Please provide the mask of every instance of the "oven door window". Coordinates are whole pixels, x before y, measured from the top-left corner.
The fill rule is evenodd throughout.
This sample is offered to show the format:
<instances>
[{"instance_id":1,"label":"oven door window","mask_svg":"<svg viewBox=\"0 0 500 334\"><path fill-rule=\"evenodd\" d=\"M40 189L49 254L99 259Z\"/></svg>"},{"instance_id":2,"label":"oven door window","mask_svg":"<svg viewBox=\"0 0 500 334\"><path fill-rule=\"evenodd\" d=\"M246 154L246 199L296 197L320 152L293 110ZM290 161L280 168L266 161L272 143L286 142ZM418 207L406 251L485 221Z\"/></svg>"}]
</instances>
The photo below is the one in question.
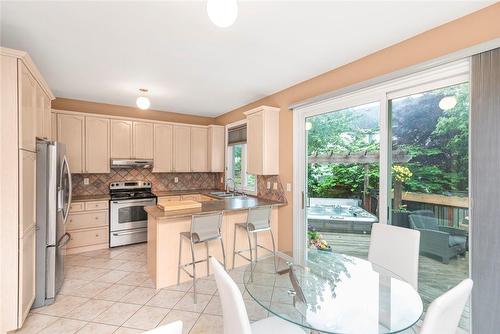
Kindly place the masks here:
<instances>
[{"instance_id":1,"label":"oven door window","mask_svg":"<svg viewBox=\"0 0 500 334\"><path fill-rule=\"evenodd\" d=\"M135 222L140 221L147 221L147 214L145 210L143 209L143 205L139 205L141 206L131 206L123 207L118 209L118 222L119 224Z\"/></svg>"}]
</instances>

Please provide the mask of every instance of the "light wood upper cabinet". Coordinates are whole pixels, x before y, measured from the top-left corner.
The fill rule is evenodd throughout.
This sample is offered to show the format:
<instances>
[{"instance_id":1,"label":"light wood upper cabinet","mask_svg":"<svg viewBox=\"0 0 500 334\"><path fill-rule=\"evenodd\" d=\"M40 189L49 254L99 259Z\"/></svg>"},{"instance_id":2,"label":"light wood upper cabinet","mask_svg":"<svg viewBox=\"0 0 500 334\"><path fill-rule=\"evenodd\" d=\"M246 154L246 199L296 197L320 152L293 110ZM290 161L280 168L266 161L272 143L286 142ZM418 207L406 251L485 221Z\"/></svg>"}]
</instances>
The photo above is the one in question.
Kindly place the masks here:
<instances>
[{"instance_id":1,"label":"light wood upper cabinet","mask_svg":"<svg viewBox=\"0 0 500 334\"><path fill-rule=\"evenodd\" d=\"M153 172L172 172L173 148L173 126L165 124L154 124L154 163Z\"/></svg>"},{"instance_id":2,"label":"light wood upper cabinet","mask_svg":"<svg viewBox=\"0 0 500 334\"><path fill-rule=\"evenodd\" d=\"M57 114L55 113L51 113L50 117L51 121L51 140L56 141L57 141Z\"/></svg>"},{"instance_id":3,"label":"light wood upper cabinet","mask_svg":"<svg viewBox=\"0 0 500 334\"><path fill-rule=\"evenodd\" d=\"M173 172L190 172L191 170L190 166L191 152L190 154L191 146L191 128L188 126L179 126L175 125L177 126L173 126L173 153L174 151L173 160Z\"/></svg>"},{"instance_id":4,"label":"light wood upper cabinet","mask_svg":"<svg viewBox=\"0 0 500 334\"><path fill-rule=\"evenodd\" d=\"M50 139L51 139L52 135L52 120L51 105L51 101L49 97L43 92L42 96L43 104L42 102L43 109L42 113L43 117L43 138Z\"/></svg>"},{"instance_id":5,"label":"light wood upper cabinet","mask_svg":"<svg viewBox=\"0 0 500 334\"><path fill-rule=\"evenodd\" d=\"M109 119L93 117L85 117L85 173L110 173L110 123Z\"/></svg>"},{"instance_id":6,"label":"light wood upper cabinet","mask_svg":"<svg viewBox=\"0 0 500 334\"><path fill-rule=\"evenodd\" d=\"M225 153L225 130L224 126L209 125L208 130L208 172L224 172L225 160L224 161Z\"/></svg>"},{"instance_id":7,"label":"light wood upper cabinet","mask_svg":"<svg viewBox=\"0 0 500 334\"><path fill-rule=\"evenodd\" d=\"M66 147L66 156L68 160L71 173L82 173L84 165L83 150L84 143L83 139L84 129L84 117L82 116L66 114L59 114L57 119L58 123L58 141L64 143Z\"/></svg>"},{"instance_id":8,"label":"light wood upper cabinet","mask_svg":"<svg viewBox=\"0 0 500 334\"><path fill-rule=\"evenodd\" d=\"M204 127L191 127L191 162L191 171L196 172L208 172L208 164L207 160L208 154L208 129Z\"/></svg>"},{"instance_id":9,"label":"light wood upper cabinet","mask_svg":"<svg viewBox=\"0 0 500 334\"><path fill-rule=\"evenodd\" d=\"M264 106L245 112L247 119L247 150L248 154L247 165L247 170L249 174L260 175L275 175L279 174L279 108Z\"/></svg>"},{"instance_id":10,"label":"light wood upper cabinet","mask_svg":"<svg viewBox=\"0 0 500 334\"><path fill-rule=\"evenodd\" d=\"M132 157L138 159L153 159L154 131L154 127L153 123L139 122L133 122L133 152Z\"/></svg>"},{"instance_id":11,"label":"light wood upper cabinet","mask_svg":"<svg viewBox=\"0 0 500 334\"><path fill-rule=\"evenodd\" d=\"M36 108L37 110L36 100L37 83L29 71L21 60L19 60L18 63L19 76L18 74L19 100L19 148L35 152L36 150L37 121Z\"/></svg>"},{"instance_id":12,"label":"light wood upper cabinet","mask_svg":"<svg viewBox=\"0 0 500 334\"><path fill-rule=\"evenodd\" d=\"M124 120L119 120L111 119L111 158L119 158L128 159L132 158L132 122Z\"/></svg>"}]
</instances>

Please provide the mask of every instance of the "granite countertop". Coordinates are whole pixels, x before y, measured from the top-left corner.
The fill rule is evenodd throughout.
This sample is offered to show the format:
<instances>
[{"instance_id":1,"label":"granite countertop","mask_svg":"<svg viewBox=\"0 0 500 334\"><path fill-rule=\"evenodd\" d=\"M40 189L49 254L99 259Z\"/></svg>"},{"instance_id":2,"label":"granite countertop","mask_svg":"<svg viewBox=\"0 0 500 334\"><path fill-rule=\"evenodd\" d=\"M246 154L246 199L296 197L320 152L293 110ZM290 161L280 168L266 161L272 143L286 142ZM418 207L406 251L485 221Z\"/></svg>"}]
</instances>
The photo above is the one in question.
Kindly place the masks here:
<instances>
[{"instance_id":1,"label":"granite countertop","mask_svg":"<svg viewBox=\"0 0 500 334\"><path fill-rule=\"evenodd\" d=\"M72 202L81 202L90 201L109 200L110 198L111 197L107 194L100 194L96 195L88 195L72 196Z\"/></svg>"},{"instance_id":2,"label":"granite countertop","mask_svg":"<svg viewBox=\"0 0 500 334\"><path fill-rule=\"evenodd\" d=\"M156 191L152 192L158 197L169 196L183 195L196 194L207 194L207 195L211 192L220 192L225 190L215 189L195 189L193 190L180 190L160 191Z\"/></svg>"},{"instance_id":3,"label":"granite countertop","mask_svg":"<svg viewBox=\"0 0 500 334\"><path fill-rule=\"evenodd\" d=\"M149 206L145 208L149 215L159 220L174 220L180 218L184 218L192 216L193 214L217 212L227 212L245 210L251 208L270 205L275 206L285 205L285 203L274 201L266 200L251 196L246 197L248 198L228 198L217 200L202 202L201 208L194 209L178 210L165 212L156 206Z\"/></svg>"}]
</instances>

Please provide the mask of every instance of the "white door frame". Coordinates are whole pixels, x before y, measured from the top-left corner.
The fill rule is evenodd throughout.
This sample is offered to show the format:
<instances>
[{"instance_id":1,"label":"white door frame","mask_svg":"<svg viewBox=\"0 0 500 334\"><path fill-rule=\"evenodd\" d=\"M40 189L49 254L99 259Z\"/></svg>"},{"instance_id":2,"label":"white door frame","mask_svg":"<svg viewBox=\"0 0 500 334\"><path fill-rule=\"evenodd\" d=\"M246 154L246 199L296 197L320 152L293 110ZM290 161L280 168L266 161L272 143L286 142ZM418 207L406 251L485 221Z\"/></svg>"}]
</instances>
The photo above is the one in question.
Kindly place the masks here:
<instances>
[{"instance_id":1,"label":"white door frame","mask_svg":"<svg viewBox=\"0 0 500 334\"><path fill-rule=\"evenodd\" d=\"M306 233L305 212L306 166L306 144L305 122L307 117L314 116L378 101L380 105L379 121L380 129L380 155L379 202L379 223L388 224L390 205L388 200L390 188L391 176L390 178L391 154L390 117L388 107L388 101L395 98L435 89L469 81L469 58L467 58L434 68L382 83L363 89L303 106L293 110L293 178L296 190L293 194L293 256L295 261L302 264L305 260Z\"/></svg>"}]
</instances>

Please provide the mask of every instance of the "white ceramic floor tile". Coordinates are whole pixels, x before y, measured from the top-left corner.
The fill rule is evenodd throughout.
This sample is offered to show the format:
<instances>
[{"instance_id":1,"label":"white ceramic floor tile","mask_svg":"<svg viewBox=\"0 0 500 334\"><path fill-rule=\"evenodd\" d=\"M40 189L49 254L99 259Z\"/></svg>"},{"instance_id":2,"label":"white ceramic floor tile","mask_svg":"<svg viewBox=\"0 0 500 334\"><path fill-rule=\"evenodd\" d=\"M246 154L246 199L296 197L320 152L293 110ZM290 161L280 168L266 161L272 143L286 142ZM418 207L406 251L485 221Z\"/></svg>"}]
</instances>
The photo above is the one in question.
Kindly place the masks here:
<instances>
[{"instance_id":1,"label":"white ceramic floor tile","mask_svg":"<svg viewBox=\"0 0 500 334\"><path fill-rule=\"evenodd\" d=\"M149 277L147 273L133 272L129 272L129 274L117 282L118 284L122 284L138 286L142 283L146 281Z\"/></svg>"},{"instance_id":2,"label":"white ceramic floor tile","mask_svg":"<svg viewBox=\"0 0 500 334\"><path fill-rule=\"evenodd\" d=\"M119 327L110 325L95 323L88 323L78 331L77 334L111 334L115 332Z\"/></svg>"},{"instance_id":3,"label":"white ceramic floor tile","mask_svg":"<svg viewBox=\"0 0 500 334\"><path fill-rule=\"evenodd\" d=\"M120 300L129 293L133 290L135 289L135 287L130 285L127 285L115 284L101 292L94 297L96 299L108 300L113 301L118 301Z\"/></svg>"},{"instance_id":4,"label":"white ceramic floor tile","mask_svg":"<svg viewBox=\"0 0 500 334\"><path fill-rule=\"evenodd\" d=\"M95 281L98 282L115 283L122 279L129 274L129 272L116 270L113 270L96 279Z\"/></svg>"},{"instance_id":5,"label":"white ceramic floor tile","mask_svg":"<svg viewBox=\"0 0 500 334\"><path fill-rule=\"evenodd\" d=\"M72 295L76 296L83 297L91 298L95 296L111 286L113 284L102 282L92 281L82 286L77 290L72 292Z\"/></svg>"},{"instance_id":6,"label":"white ceramic floor tile","mask_svg":"<svg viewBox=\"0 0 500 334\"><path fill-rule=\"evenodd\" d=\"M167 314L171 310L164 308L154 307L148 306L144 306L135 313L135 314L124 323L123 326L126 327L145 330L149 330L155 328Z\"/></svg>"},{"instance_id":7,"label":"white ceramic floor tile","mask_svg":"<svg viewBox=\"0 0 500 334\"><path fill-rule=\"evenodd\" d=\"M143 330L133 329L132 328L120 327L121 328L117 328L119 329L112 334L139 334L144 332Z\"/></svg>"},{"instance_id":8,"label":"white ceramic floor tile","mask_svg":"<svg viewBox=\"0 0 500 334\"><path fill-rule=\"evenodd\" d=\"M136 287L136 288L123 297L120 301L126 303L130 303L143 305L147 303L156 293L156 290L151 288L140 287Z\"/></svg>"},{"instance_id":9,"label":"white ceramic floor tile","mask_svg":"<svg viewBox=\"0 0 500 334\"><path fill-rule=\"evenodd\" d=\"M43 330L38 333L43 334L71 334L75 333L87 323L83 321L68 319L60 318L54 322Z\"/></svg>"},{"instance_id":10,"label":"white ceramic floor tile","mask_svg":"<svg viewBox=\"0 0 500 334\"><path fill-rule=\"evenodd\" d=\"M32 312L37 313L48 315L57 316L63 316L67 314L77 307L81 305L89 300L88 298L78 297L74 296L58 295L55 301L52 305L45 306L40 308L33 309Z\"/></svg>"},{"instance_id":11,"label":"white ceramic floor tile","mask_svg":"<svg viewBox=\"0 0 500 334\"><path fill-rule=\"evenodd\" d=\"M160 290L155 296L148 301L147 305L159 307L172 308L176 303L180 301L185 294L185 292L180 291Z\"/></svg>"},{"instance_id":12,"label":"white ceramic floor tile","mask_svg":"<svg viewBox=\"0 0 500 334\"><path fill-rule=\"evenodd\" d=\"M34 334L39 332L43 329L47 327L54 322L60 318L57 317L40 314L30 314L25 321L22 328L14 332L17 334Z\"/></svg>"},{"instance_id":13,"label":"white ceramic floor tile","mask_svg":"<svg viewBox=\"0 0 500 334\"><path fill-rule=\"evenodd\" d=\"M133 304L119 303L119 302L114 304L109 308L98 316L94 321L100 323L108 324L117 326L121 326L125 322L136 312L140 309L140 305Z\"/></svg>"},{"instance_id":14,"label":"white ceramic floor tile","mask_svg":"<svg viewBox=\"0 0 500 334\"><path fill-rule=\"evenodd\" d=\"M114 302L102 300L92 299L87 302L76 308L67 314L65 317L85 321L90 321L94 320L97 316L109 308Z\"/></svg>"},{"instance_id":15,"label":"white ceramic floor tile","mask_svg":"<svg viewBox=\"0 0 500 334\"><path fill-rule=\"evenodd\" d=\"M85 280L73 279L65 278L64 281L60 291L61 294L66 295L73 295L79 291L81 287L89 283L91 281Z\"/></svg>"},{"instance_id":16,"label":"white ceramic floor tile","mask_svg":"<svg viewBox=\"0 0 500 334\"><path fill-rule=\"evenodd\" d=\"M209 303L205 309L203 313L205 314L218 315L222 316L222 308L219 296L213 296Z\"/></svg>"},{"instance_id":17,"label":"white ceramic floor tile","mask_svg":"<svg viewBox=\"0 0 500 334\"><path fill-rule=\"evenodd\" d=\"M177 310L173 309L167 315L161 322L159 326L167 324L179 320L183 322L183 334L188 334L191 329L197 320L200 315L199 313Z\"/></svg>"},{"instance_id":18,"label":"white ceramic floor tile","mask_svg":"<svg viewBox=\"0 0 500 334\"><path fill-rule=\"evenodd\" d=\"M217 286L215 281L207 279L197 279L196 282L196 291L200 293L209 294L214 294L217 290ZM190 292L194 292L193 287L191 287Z\"/></svg>"},{"instance_id":19,"label":"white ceramic floor tile","mask_svg":"<svg viewBox=\"0 0 500 334\"><path fill-rule=\"evenodd\" d=\"M210 315L206 314L201 314L193 327L189 333L190 334L223 334L223 320L221 316Z\"/></svg>"},{"instance_id":20,"label":"white ceramic floor tile","mask_svg":"<svg viewBox=\"0 0 500 334\"><path fill-rule=\"evenodd\" d=\"M197 294L197 304L194 303L193 293L187 293L173 308L176 309L200 313L203 311L209 302L212 296L203 294Z\"/></svg>"},{"instance_id":21,"label":"white ceramic floor tile","mask_svg":"<svg viewBox=\"0 0 500 334\"><path fill-rule=\"evenodd\" d=\"M187 281L189 282L185 282L178 284L180 285L174 285L164 288L165 290L169 290L182 291L186 292L190 290L192 286L192 281Z\"/></svg>"}]
</instances>

